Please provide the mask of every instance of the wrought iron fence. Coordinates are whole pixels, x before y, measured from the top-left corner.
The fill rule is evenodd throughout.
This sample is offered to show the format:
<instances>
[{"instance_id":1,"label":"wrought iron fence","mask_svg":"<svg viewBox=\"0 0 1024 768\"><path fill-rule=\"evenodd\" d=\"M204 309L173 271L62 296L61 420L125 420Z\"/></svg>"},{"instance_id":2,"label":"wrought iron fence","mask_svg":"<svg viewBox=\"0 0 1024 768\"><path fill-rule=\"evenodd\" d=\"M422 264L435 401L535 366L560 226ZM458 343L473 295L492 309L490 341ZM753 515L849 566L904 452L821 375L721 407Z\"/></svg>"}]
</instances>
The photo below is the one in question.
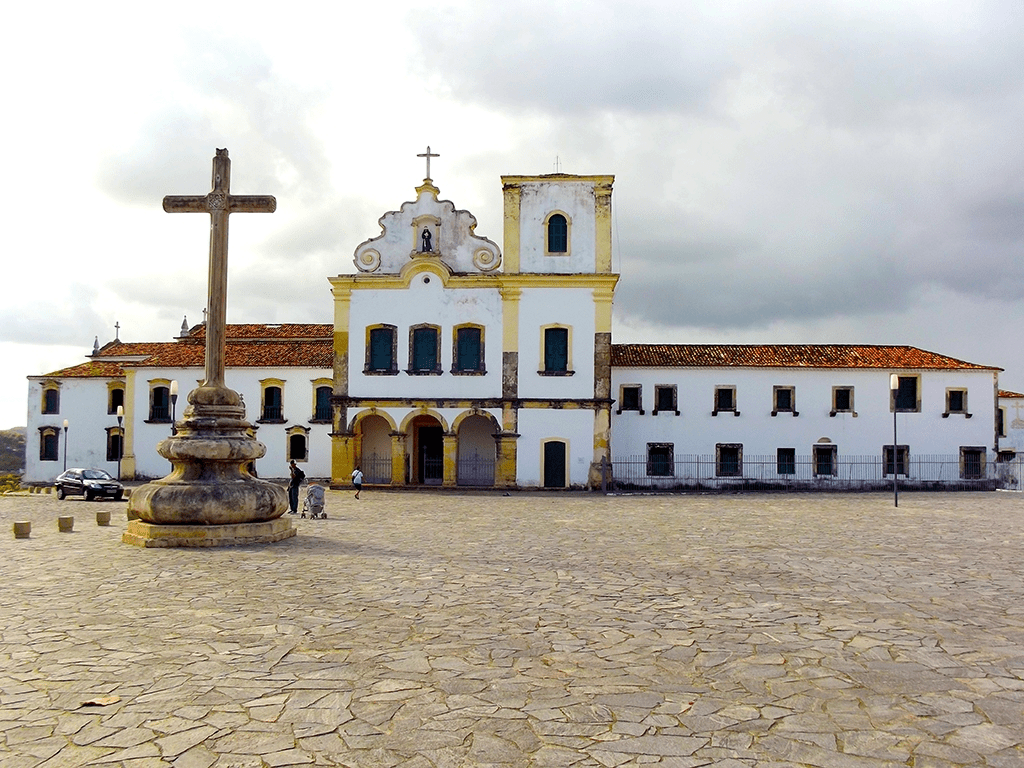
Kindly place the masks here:
<instances>
[{"instance_id":1,"label":"wrought iron fence","mask_svg":"<svg viewBox=\"0 0 1024 768\"><path fill-rule=\"evenodd\" d=\"M368 484L390 484L392 477L392 460L390 456L382 456L374 454L368 457L364 457L360 468L364 476L364 482Z\"/></svg>"},{"instance_id":2,"label":"wrought iron fence","mask_svg":"<svg viewBox=\"0 0 1024 768\"><path fill-rule=\"evenodd\" d=\"M820 453L808 456L785 454L765 456L687 455L671 457L653 452L651 456L632 456L617 458L612 461L608 488L618 490L819 490L823 491L884 490L893 488L892 463L885 464L881 456L848 456ZM1008 460L995 460L990 456L978 461L958 455L912 455L897 462L897 483L900 490L991 490L997 488L1020 490L1024 487L1024 456L1020 455Z\"/></svg>"},{"instance_id":3,"label":"wrought iron fence","mask_svg":"<svg viewBox=\"0 0 1024 768\"><path fill-rule=\"evenodd\" d=\"M422 478L421 482L426 485L440 485L443 483L444 471L444 462L443 457L424 457L422 460Z\"/></svg>"},{"instance_id":4,"label":"wrought iron fence","mask_svg":"<svg viewBox=\"0 0 1024 768\"><path fill-rule=\"evenodd\" d=\"M461 486L484 487L494 486L495 459L473 455L459 458L457 465L457 484ZM387 485L392 483L392 457L372 454L363 457L361 465L365 483ZM426 458L422 461L423 483L429 485L441 484L443 477L443 458Z\"/></svg>"},{"instance_id":5,"label":"wrought iron fence","mask_svg":"<svg viewBox=\"0 0 1024 768\"><path fill-rule=\"evenodd\" d=\"M495 459L475 455L464 457L460 455L457 466L457 485L464 486L485 487L494 485Z\"/></svg>"}]
</instances>

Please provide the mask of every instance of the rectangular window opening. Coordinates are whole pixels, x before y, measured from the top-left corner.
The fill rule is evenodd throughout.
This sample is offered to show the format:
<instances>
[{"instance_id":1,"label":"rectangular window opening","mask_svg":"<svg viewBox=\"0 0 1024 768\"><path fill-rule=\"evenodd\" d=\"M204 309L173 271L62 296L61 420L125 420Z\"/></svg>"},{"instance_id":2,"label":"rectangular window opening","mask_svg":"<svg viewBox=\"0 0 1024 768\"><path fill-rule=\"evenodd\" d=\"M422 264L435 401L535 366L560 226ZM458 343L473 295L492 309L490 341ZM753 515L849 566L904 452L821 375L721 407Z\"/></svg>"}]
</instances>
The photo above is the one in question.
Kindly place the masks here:
<instances>
[{"instance_id":1,"label":"rectangular window opening","mask_svg":"<svg viewBox=\"0 0 1024 768\"><path fill-rule=\"evenodd\" d=\"M438 329L431 327L413 328L412 335L411 370L420 373L439 373L438 349L439 335Z\"/></svg>"},{"instance_id":2,"label":"rectangular window opening","mask_svg":"<svg viewBox=\"0 0 1024 768\"><path fill-rule=\"evenodd\" d=\"M895 404L896 411L901 412L915 412L919 411L918 394L919 376L898 376L898 389L896 393Z\"/></svg>"},{"instance_id":3,"label":"rectangular window opening","mask_svg":"<svg viewBox=\"0 0 1024 768\"><path fill-rule=\"evenodd\" d=\"M655 413L662 412L671 412L673 413L677 411L676 388L673 386L656 386L655 391Z\"/></svg>"},{"instance_id":4,"label":"rectangular window opening","mask_svg":"<svg viewBox=\"0 0 1024 768\"><path fill-rule=\"evenodd\" d=\"M544 335L544 371L549 372L568 372L568 328L546 328Z\"/></svg>"},{"instance_id":5,"label":"rectangular window opening","mask_svg":"<svg viewBox=\"0 0 1024 768\"><path fill-rule=\"evenodd\" d=\"M831 445L816 445L813 450L814 472L815 476L833 476L836 474L837 452L837 446Z\"/></svg>"},{"instance_id":6,"label":"rectangular window opening","mask_svg":"<svg viewBox=\"0 0 1024 768\"><path fill-rule=\"evenodd\" d=\"M647 475L655 477L667 477L674 476L674 445L670 443L648 443L647 471Z\"/></svg>"},{"instance_id":7,"label":"rectangular window opening","mask_svg":"<svg viewBox=\"0 0 1024 768\"><path fill-rule=\"evenodd\" d=\"M905 476L908 474L909 456L909 446L905 445L896 445L896 467L893 466L893 445L883 446L883 475L887 477L892 477L895 468L896 474Z\"/></svg>"},{"instance_id":8,"label":"rectangular window opening","mask_svg":"<svg viewBox=\"0 0 1024 768\"><path fill-rule=\"evenodd\" d=\"M621 403L620 412L625 411L641 411L641 386L623 386L621 390Z\"/></svg>"},{"instance_id":9,"label":"rectangular window opening","mask_svg":"<svg viewBox=\"0 0 1024 768\"><path fill-rule=\"evenodd\" d=\"M395 329L390 327L371 329L369 333L369 347L367 365L367 371L382 373L393 373L397 371L397 366L395 358Z\"/></svg>"},{"instance_id":10,"label":"rectangular window opening","mask_svg":"<svg viewBox=\"0 0 1024 768\"><path fill-rule=\"evenodd\" d=\"M796 473L796 452L794 448L779 448L777 451L777 474L782 475L791 475Z\"/></svg>"},{"instance_id":11,"label":"rectangular window opening","mask_svg":"<svg viewBox=\"0 0 1024 768\"><path fill-rule=\"evenodd\" d=\"M837 413L842 413L853 412L854 408L854 387L839 386L833 388L833 407L830 415L834 416Z\"/></svg>"},{"instance_id":12,"label":"rectangular window opening","mask_svg":"<svg viewBox=\"0 0 1024 768\"><path fill-rule=\"evenodd\" d=\"M984 479L986 471L986 449L983 447L961 447L961 475L962 479Z\"/></svg>"},{"instance_id":13,"label":"rectangular window opening","mask_svg":"<svg viewBox=\"0 0 1024 768\"><path fill-rule=\"evenodd\" d=\"M742 476L742 444L718 444L716 447L716 475L720 477L735 477Z\"/></svg>"},{"instance_id":14,"label":"rectangular window opening","mask_svg":"<svg viewBox=\"0 0 1024 768\"><path fill-rule=\"evenodd\" d=\"M715 407L713 413L715 415L720 412L731 412L736 413L736 398L735 387L716 387L715 392Z\"/></svg>"},{"instance_id":15,"label":"rectangular window opening","mask_svg":"<svg viewBox=\"0 0 1024 768\"><path fill-rule=\"evenodd\" d=\"M474 372L483 370L482 359L482 332L480 328L470 327L456 329L455 370L459 372Z\"/></svg>"}]
</instances>

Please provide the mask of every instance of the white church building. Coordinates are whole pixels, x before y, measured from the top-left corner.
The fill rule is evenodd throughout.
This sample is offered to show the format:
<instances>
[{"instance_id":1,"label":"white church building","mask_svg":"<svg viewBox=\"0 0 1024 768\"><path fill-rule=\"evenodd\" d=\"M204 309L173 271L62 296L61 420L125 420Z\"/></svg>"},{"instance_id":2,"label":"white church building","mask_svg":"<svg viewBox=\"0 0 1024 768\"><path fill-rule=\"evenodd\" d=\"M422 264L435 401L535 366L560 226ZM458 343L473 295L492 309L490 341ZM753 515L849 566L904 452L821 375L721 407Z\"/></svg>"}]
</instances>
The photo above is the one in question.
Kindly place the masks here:
<instances>
[{"instance_id":1,"label":"white church building","mask_svg":"<svg viewBox=\"0 0 1024 768\"><path fill-rule=\"evenodd\" d=\"M356 273L330 277L334 324L228 325L225 382L241 394L255 435L268 449L251 470L268 479L286 477L288 461L300 463L307 475L344 487L357 466L371 485L512 488L828 487L891 482L892 475L921 487L1019 485L1020 456L1024 449L1023 396L999 389L999 370L907 346L612 344L612 310L618 275L612 271L612 175L503 176L504 222L501 245L476 233L476 218L443 199L429 177L416 190L416 197L380 218L381 233L356 247ZM183 327L177 337L168 342L97 344L86 362L29 379L26 483L50 483L65 466L101 467L128 480L161 477L170 469L155 447L172 431L179 390L183 398L203 377L205 326Z\"/></svg>"}]
</instances>

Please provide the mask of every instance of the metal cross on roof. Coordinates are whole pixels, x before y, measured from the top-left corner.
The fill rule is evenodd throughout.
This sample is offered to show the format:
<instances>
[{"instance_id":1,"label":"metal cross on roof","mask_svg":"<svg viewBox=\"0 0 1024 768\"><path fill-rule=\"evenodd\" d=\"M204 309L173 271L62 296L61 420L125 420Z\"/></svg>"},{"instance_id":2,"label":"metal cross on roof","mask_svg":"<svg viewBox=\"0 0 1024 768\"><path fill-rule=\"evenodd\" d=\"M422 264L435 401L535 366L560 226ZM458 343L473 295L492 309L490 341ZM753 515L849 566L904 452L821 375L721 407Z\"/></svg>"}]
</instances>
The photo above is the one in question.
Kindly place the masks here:
<instances>
[{"instance_id":1,"label":"metal cross on roof","mask_svg":"<svg viewBox=\"0 0 1024 768\"><path fill-rule=\"evenodd\" d=\"M426 158L426 174L425 179L429 180L431 179L430 168L430 157L439 157L439 154L431 153L430 145L428 145L425 153L417 154L417 157L422 157Z\"/></svg>"}]
</instances>

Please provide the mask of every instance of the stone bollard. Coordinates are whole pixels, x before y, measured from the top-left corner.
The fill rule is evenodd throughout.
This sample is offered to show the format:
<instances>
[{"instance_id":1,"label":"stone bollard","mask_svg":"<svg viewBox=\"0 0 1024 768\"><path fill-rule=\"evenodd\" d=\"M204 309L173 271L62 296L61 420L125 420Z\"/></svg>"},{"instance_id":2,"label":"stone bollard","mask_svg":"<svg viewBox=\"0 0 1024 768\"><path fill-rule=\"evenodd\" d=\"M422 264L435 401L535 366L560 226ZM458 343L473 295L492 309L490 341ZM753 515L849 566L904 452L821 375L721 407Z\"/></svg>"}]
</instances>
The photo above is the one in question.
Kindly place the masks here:
<instances>
[{"instance_id":1,"label":"stone bollard","mask_svg":"<svg viewBox=\"0 0 1024 768\"><path fill-rule=\"evenodd\" d=\"M31 521L15 521L13 525L14 537L17 538L29 538L31 529Z\"/></svg>"},{"instance_id":2,"label":"stone bollard","mask_svg":"<svg viewBox=\"0 0 1024 768\"><path fill-rule=\"evenodd\" d=\"M58 528L60 532L73 532L74 516L58 516Z\"/></svg>"},{"instance_id":3,"label":"stone bollard","mask_svg":"<svg viewBox=\"0 0 1024 768\"><path fill-rule=\"evenodd\" d=\"M138 514L133 510L129 507L126 512L127 521L131 521L139 518Z\"/></svg>"},{"instance_id":4,"label":"stone bollard","mask_svg":"<svg viewBox=\"0 0 1024 768\"><path fill-rule=\"evenodd\" d=\"M109 526L111 521L111 514L108 510L96 511L96 522L98 526Z\"/></svg>"}]
</instances>

